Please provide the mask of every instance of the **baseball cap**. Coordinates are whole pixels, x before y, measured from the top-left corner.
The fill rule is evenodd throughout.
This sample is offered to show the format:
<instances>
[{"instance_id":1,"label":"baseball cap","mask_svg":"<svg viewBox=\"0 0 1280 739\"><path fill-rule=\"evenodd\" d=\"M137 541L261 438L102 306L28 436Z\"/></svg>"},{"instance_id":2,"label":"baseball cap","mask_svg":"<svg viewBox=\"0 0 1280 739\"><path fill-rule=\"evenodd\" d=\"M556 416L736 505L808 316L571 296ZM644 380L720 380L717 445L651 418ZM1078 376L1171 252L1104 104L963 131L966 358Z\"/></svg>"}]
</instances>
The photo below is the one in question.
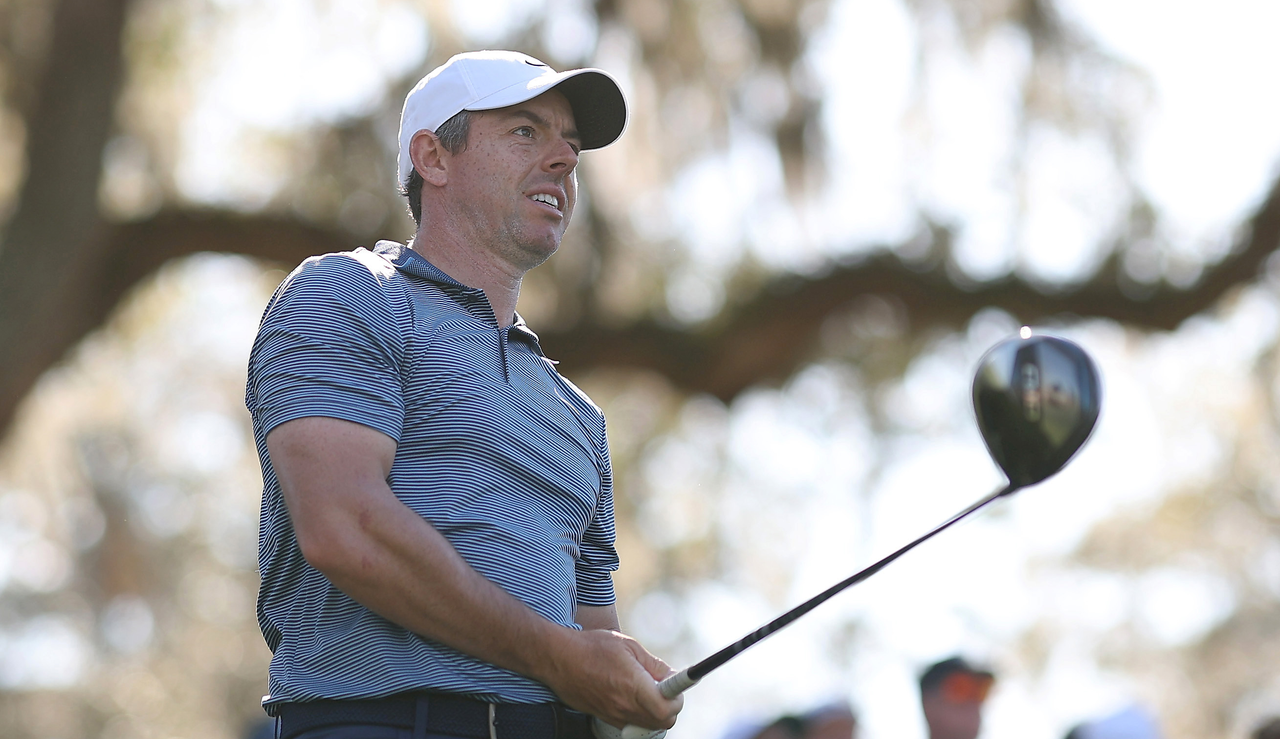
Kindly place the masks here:
<instances>
[{"instance_id":1,"label":"baseball cap","mask_svg":"<svg viewBox=\"0 0 1280 739\"><path fill-rule=\"evenodd\" d=\"M1104 718L1075 727L1069 735L1077 739L1160 739L1161 734L1155 720L1146 710L1139 706L1130 706Z\"/></svg>"},{"instance_id":2,"label":"baseball cap","mask_svg":"<svg viewBox=\"0 0 1280 739\"><path fill-rule=\"evenodd\" d=\"M459 53L422 78L406 97L402 113L399 137L398 184L405 184L412 169L409 153L409 144L414 134L423 129L433 132L448 119L464 110L477 111L501 108L526 101L554 88L566 97L573 112L583 150L601 148L615 141L623 132L627 116L626 103L620 87L612 76L600 69L588 68L557 72L541 61L519 52L495 50Z\"/></svg>"}]
</instances>

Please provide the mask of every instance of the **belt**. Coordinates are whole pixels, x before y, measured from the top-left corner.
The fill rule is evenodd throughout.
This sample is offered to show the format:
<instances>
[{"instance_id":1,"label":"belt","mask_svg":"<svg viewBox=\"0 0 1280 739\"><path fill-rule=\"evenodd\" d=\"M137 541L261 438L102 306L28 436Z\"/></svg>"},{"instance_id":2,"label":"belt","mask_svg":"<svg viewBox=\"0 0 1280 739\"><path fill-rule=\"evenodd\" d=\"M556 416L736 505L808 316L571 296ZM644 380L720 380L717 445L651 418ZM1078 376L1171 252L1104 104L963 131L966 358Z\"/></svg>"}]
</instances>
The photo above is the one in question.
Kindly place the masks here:
<instances>
[{"instance_id":1,"label":"belt","mask_svg":"<svg viewBox=\"0 0 1280 739\"><path fill-rule=\"evenodd\" d=\"M558 703L522 704L493 704L460 696L437 693L402 693L380 699L360 700L323 700L282 704L279 709L280 739L290 739L306 731L341 724L368 724L413 729L416 736L430 732L480 739L593 739L590 717Z\"/></svg>"}]
</instances>

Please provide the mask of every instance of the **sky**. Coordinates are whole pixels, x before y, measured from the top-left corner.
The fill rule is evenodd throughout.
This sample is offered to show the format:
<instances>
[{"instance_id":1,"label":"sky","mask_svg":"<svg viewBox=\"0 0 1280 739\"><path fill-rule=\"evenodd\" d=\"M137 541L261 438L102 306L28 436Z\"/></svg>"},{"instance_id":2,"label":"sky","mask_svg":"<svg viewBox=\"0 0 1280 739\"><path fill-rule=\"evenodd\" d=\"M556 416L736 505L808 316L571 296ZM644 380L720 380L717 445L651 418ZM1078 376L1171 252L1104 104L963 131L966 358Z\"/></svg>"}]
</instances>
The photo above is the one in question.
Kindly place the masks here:
<instances>
[{"instance_id":1,"label":"sky","mask_svg":"<svg viewBox=\"0 0 1280 739\"><path fill-rule=\"evenodd\" d=\"M1158 100L1141 136L1138 163L1141 180L1170 221L1177 241L1220 238L1220 232L1238 222L1276 176L1276 152L1280 150L1280 99L1268 92L1267 78L1280 66L1280 49L1267 41L1270 30L1280 25L1280 7L1276 3L1237 0L1215 3L1209 13L1204 5L1188 2L1073 0L1064 6L1105 48L1151 72Z\"/></svg>"},{"instance_id":2,"label":"sky","mask_svg":"<svg viewBox=\"0 0 1280 739\"><path fill-rule=\"evenodd\" d=\"M1104 412L1093 439L1065 471L928 543L877 578L841 596L693 689L672 739L720 736L731 722L808 709L827 699L851 699L862 717L863 739L923 737L913 681L921 666L959 650L989 661L1003 673L988 710L987 739L1056 739L1074 723L1144 700L1142 685L1098 665L1094 638L1127 618L1143 623L1157 643L1174 646L1194 640L1231 613L1233 595L1210 569L1166 568L1139 576L1039 565L1070 552L1096 523L1118 512L1150 506L1178 480L1206 479L1220 469L1225 442L1206 428L1249 403L1247 370L1280 330L1280 299L1265 285L1249 291L1220 315L1196 321L1175 333L1138 340L1110 324L1084 323L1064 331L1094 355L1104 377ZM1028 49L1016 35L996 32L974 56L963 55L955 28L915 25L900 0L836 0L807 60L824 87L822 123L829 140L828 182L815 202L796 207L784 197L780 163L750 124L734 127L727 147L690 162L660 199L638 198L637 215L686 240L692 265L668 297L675 315L690 319L712 313L724 297L709 289L745 248L778 268L801 268L831 256L901 241L915 231L920 209L957 226L961 262L976 277L994 277L1014 269L1055 281L1085 275L1128 207L1104 144L1095 134L1031 129L1025 214L1009 181L1017 123L1010 109L1029 69ZM728 408L690 403L676 435L648 453L652 495L641 522L653 536L677 543L715 525L741 534L729 546L739 568L689 591L647 593L624 619L644 642L670 661L698 659L933 527L1002 483L987 457L967 406L971 372L985 348L1018 329L1007 316L978 315L964 332L938 342L882 399L900 425L880 447L860 414L849 412L848 379L838 367L816 365L779 389L748 392ZM1133 158L1135 178L1162 215L1164 245L1194 260L1221 253L1277 172L1280 155L1280 96L1271 94L1280 48L1270 37L1280 24L1280 3L1222 0L1210 14L1192 2L1064 0L1063 14L1110 53L1138 67L1148 82ZM254 205L266 202L287 175L247 141L365 112L380 101L385 84L422 64L429 30L411 3L218 2L239 13L212 43L184 132L178 175L184 195L200 202ZM568 59L586 53L595 30L581 2L452 2L460 31L479 46L496 42L521 13L552 12ZM0 645L0 682L56 684L80 668L66 625L49 620ZM189 300L230 300L217 313L245 319L188 331L237 352L252 332L258 295L229 290L243 266L207 260L190 265ZM1038 674L1009 647L1025 629L1049 615L1065 633ZM769 591L759 576L783 566L790 577L782 592ZM685 615L693 646L677 649L675 610ZM202 415L186 430L218 437L219 421ZM903 124L918 104L928 110L929 130ZM0 578L12 576L13 550L0 548ZM121 623L139 623L135 604L122 603ZM707 470L708 453L724 457L724 475ZM690 506L690 488L718 505ZM1215 392L1188 392L1193 383L1208 383Z\"/></svg>"}]
</instances>

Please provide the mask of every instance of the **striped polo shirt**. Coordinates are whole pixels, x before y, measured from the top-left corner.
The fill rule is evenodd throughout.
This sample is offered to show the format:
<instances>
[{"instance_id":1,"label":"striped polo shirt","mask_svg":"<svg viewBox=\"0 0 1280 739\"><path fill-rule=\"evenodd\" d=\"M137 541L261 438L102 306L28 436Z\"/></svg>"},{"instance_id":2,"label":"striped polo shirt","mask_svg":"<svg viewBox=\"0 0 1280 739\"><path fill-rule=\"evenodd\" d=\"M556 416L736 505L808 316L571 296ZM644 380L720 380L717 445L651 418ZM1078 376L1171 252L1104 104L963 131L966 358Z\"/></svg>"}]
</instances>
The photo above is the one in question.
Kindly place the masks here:
<instances>
[{"instance_id":1,"label":"striped polo shirt","mask_svg":"<svg viewBox=\"0 0 1280 739\"><path fill-rule=\"evenodd\" d=\"M277 425L300 417L323 416L359 423L382 432L398 443L389 483L396 497L434 526L473 568L553 622L574 628L574 605L603 606L614 602L611 572L617 568L611 472L603 414L586 395L558 374L518 315L512 327L500 329L484 292L457 283L411 249L385 240L374 248L309 258L287 277L268 304L250 356L246 395L265 481L260 523L258 620L272 653L266 706L317 699L371 698L414 689L466 693L488 701L525 703L555 700L545 685L464 654L387 621L348 597L303 559L264 442Z\"/></svg>"}]
</instances>

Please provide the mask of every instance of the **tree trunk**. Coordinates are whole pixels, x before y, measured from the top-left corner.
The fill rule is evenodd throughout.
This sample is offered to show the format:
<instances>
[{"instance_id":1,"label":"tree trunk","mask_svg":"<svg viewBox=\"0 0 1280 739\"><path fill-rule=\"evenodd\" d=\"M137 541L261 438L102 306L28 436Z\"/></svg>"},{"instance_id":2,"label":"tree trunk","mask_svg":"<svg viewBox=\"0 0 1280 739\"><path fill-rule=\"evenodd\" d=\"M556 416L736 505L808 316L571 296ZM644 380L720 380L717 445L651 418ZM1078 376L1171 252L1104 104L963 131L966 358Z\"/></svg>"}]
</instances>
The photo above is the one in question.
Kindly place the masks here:
<instances>
[{"instance_id":1,"label":"tree trunk","mask_svg":"<svg viewBox=\"0 0 1280 739\"><path fill-rule=\"evenodd\" d=\"M60 0L55 11L51 41L36 102L27 121L27 175L0 249L0 389L0 430L8 424L15 403L82 332L75 329L87 318L69 307L72 297L93 283L100 263L103 225L97 203L103 151L112 130L122 67L121 38L129 0Z\"/></svg>"}]
</instances>

